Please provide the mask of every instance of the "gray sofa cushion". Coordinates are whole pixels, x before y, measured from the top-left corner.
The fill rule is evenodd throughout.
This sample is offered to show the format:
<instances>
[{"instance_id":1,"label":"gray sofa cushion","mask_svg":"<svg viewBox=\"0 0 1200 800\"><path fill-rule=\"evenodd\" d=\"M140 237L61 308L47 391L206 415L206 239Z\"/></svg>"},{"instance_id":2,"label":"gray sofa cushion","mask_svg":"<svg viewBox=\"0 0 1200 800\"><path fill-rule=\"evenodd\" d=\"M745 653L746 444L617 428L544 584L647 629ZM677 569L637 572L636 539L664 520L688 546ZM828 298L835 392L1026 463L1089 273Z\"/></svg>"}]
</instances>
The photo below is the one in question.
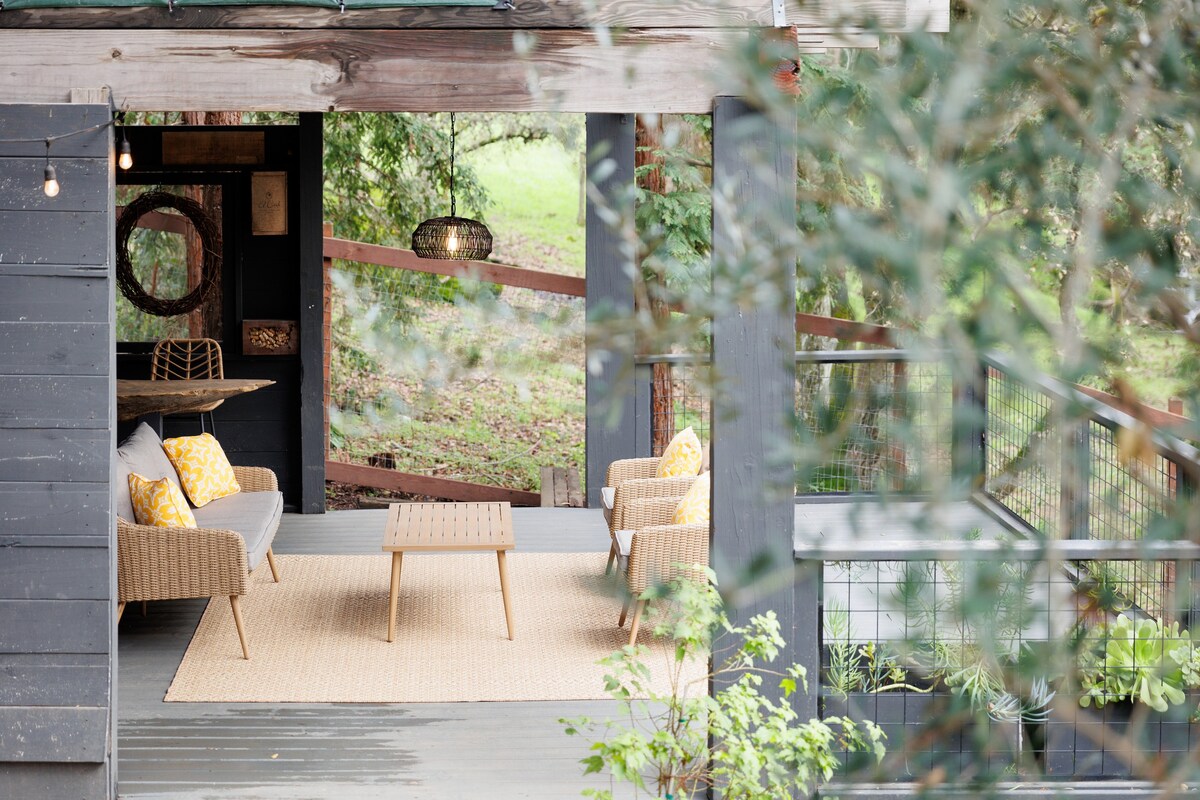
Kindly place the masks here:
<instances>
[{"instance_id":1,"label":"gray sofa cushion","mask_svg":"<svg viewBox=\"0 0 1200 800\"><path fill-rule=\"evenodd\" d=\"M279 491L242 492L214 500L203 507L193 510L198 526L203 528L233 530L241 535L245 541L249 566L252 571L261 561L270 546L281 518L282 508L282 495Z\"/></svg>"},{"instance_id":2,"label":"gray sofa cushion","mask_svg":"<svg viewBox=\"0 0 1200 800\"><path fill-rule=\"evenodd\" d=\"M162 447L161 441L157 434L150 426L143 422L134 431L118 448L114 472L115 484L113 488L117 515L129 521L136 521L128 488L128 476L131 471L153 481L167 476L178 486L180 482L178 475Z\"/></svg>"}]
</instances>

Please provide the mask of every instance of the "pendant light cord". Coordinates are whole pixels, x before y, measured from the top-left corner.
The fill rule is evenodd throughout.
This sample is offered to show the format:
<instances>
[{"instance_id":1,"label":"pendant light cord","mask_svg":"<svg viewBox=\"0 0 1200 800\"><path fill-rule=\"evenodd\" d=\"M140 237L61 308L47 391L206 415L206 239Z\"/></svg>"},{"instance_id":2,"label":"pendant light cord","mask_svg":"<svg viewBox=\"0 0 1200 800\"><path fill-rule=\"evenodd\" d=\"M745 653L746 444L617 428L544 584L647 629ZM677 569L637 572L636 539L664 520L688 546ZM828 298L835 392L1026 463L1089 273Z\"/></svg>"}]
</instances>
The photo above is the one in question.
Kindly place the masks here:
<instances>
[{"instance_id":1,"label":"pendant light cord","mask_svg":"<svg viewBox=\"0 0 1200 800\"><path fill-rule=\"evenodd\" d=\"M451 217L456 216L455 179L455 151L456 143L455 120L455 113L451 111L451 142L450 165L450 180L451 202Z\"/></svg>"}]
</instances>

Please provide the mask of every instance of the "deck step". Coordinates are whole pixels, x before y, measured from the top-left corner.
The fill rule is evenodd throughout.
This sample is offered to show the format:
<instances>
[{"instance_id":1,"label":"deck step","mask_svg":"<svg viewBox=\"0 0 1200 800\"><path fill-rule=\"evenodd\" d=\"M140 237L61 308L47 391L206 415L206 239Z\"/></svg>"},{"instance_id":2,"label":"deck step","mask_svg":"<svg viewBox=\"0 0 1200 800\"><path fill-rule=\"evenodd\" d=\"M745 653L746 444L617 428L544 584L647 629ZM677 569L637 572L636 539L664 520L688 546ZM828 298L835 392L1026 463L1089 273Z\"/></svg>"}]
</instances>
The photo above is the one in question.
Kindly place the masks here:
<instances>
[{"instance_id":1,"label":"deck step","mask_svg":"<svg viewBox=\"0 0 1200 800\"><path fill-rule=\"evenodd\" d=\"M580 477L577 469L573 467L568 468L544 466L540 468L541 484L541 507L565 507L580 508L585 507L584 495L582 491Z\"/></svg>"}]
</instances>

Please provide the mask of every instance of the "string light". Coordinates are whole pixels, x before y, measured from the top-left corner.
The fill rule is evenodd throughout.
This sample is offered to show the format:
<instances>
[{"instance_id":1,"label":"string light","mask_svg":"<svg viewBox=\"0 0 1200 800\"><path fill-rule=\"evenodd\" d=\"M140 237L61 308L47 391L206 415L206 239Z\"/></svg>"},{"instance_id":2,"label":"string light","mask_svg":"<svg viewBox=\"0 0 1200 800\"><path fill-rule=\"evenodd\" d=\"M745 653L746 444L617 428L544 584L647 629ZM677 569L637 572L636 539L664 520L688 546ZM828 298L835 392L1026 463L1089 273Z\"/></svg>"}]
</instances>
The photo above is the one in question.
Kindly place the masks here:
<instances>
[{"instance_id":1,"label":"string light","mask_svg":"<svg viewBox=\"0 0 1200 800\"><path fill-rule=\"evenodd\" d=\"M6 144L13 143L19 144L24 143L44 142L46 149L45 163L43 175L43 191L46 196L52 198L58 196L61 190L61 186L58 180L56 169L51 160L51 147L53 142L63 139L98 130L115 125L115 117L104 122L84 128L42 138L0 138L0 143ZM121 149L122 155L118 161L124 161L124 156L128 154L128 163L132 167L132 156L126 141Z\"/></svg>"},{"instance_id":2,"label":"string light","mask_svg":"<svg viewBox=\"0 0 1200 800\"><path fill-rule=\"evenodd\" d=\"M60 191L60 186L57 179L55 167L50 161L50 157L51 139L47 138L45 141L46 149L46 158L44 172L44 181L43 190L46 196L52 198L57 196Z\"/></svg>"},{"instance_id":3,"label":"string light","mask_svg":"<svg viewBox=\"0 0 1200 800\"><path fill-rule=\"evenodd\" d=\"M125 112L118 112L117 118L120 122L121 138L119 149L118 166L123 170L128 170L132 168L133 164L133 159L130 145L126 137L125 128Z\"/></svg>"}]
</instances>

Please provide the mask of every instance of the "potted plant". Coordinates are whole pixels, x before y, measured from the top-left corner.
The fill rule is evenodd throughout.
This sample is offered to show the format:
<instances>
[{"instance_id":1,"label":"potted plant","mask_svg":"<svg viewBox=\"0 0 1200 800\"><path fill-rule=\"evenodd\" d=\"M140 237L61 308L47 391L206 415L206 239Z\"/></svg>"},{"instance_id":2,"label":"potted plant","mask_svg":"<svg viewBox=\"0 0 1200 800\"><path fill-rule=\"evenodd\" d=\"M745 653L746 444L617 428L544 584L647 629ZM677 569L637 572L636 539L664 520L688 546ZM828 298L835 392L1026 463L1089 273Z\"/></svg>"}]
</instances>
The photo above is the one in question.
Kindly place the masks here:
<instances>
[{"instance_id":1,"label":"potted plant","mask_svg":"<svg viewBox=\"0 0 1200 800\"><path fill-rule=\"evenodd\" d=\"M638 796L684 799L714 786L726 800L775 800L781 797L808 796L833 777L838 762L836 751L863 752L876 761L884 756L884 737L877 726L843 717L801 720L788 699L797 691L807 691L805 670L794 663L781 671L769 669L784 643L774 612L754 616L746 626L733 626L723 613L712 570L698 566L694 569L708 580L676 582L669 589L672 612L655 625L655 634L671 636L675 642L669 695L654 691L648 681L647 648L629 645L601 662L612 670L606 677L607 690L628 711L615 720L563 719L568 734L591 737L590 755L582 760L586 774L608 771L613 784L630 784ZM697 679L686 680L684 666L694 659L707 659L713 654L712 670ZM766 679L777 680L784 696L776 702L759 692ZM612 800L612 788L584 792L589 797ZM720 688L709 695L709 681Z\"/></svg>"},{"instance_id":2,"label":"potted plant","mask_svg":"<svg viewBox=\"0 0 1200 800\"><path fill-rule=\"evenodd\" d=\"M1177 622L1168 623L1121 612L1112 622L1083 629L1078 660L1079 708L1095 711L1079 711L1067 718L1057 716L1046 723L1044 755L1046 774L1059 776L1127 778L1133 774L1126 742L1137 752L1157 754L1155 758L1170 761L1188 753L1200 730L1196 721L1197 691L1200 687L1200 650Z\"/></svg>"}]
</instances>

